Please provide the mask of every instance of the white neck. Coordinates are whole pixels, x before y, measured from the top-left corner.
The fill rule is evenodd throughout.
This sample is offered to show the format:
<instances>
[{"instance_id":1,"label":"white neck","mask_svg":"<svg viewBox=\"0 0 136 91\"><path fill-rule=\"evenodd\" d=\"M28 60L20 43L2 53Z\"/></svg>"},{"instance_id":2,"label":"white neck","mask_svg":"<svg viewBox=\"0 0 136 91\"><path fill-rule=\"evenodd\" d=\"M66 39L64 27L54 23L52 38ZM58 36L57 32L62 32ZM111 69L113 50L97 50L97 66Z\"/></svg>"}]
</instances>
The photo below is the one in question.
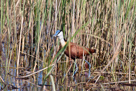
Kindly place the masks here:
<instances>
[{"instance_id":1,"label":"white neck","mask_svg":"<svg viewBox=\"0 0 136 91\"><path fill-rule=\"evenodd\" d=\"M61 45L62 47L65 46L66 43L64 39L63 34L61 31L58 35L58 36L60 40Z\"/></svg>"},{"instance_id":2,"label":"white neck","mask_svg":"<svg viewBox=\"0 0 136 91\"><path fill-rule=\"evenodd\" d=\"M62 47L65 46L66 42L65 43L64 39L60 39L60 42Z\"/></svg>"}]
</instances>

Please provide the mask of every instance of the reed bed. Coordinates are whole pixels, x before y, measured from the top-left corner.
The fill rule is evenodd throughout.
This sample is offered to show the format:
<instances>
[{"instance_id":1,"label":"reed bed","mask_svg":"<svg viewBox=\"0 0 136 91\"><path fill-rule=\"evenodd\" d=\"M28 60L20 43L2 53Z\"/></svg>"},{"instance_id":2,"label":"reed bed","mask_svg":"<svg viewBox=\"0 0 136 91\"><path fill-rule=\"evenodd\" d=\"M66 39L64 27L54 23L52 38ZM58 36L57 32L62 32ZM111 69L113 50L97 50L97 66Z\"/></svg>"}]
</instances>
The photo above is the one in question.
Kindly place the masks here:
<instances>
[{"instance_id":1,"label":"reed bed","mask_svg":"<svg viewBox=\"0 0 136 91\"><path fill-rule=\"evenodd\" d=\"M62 91L66 90L70 91L75 90L80 90L84 91L89 90L110 90L125 91L123 90L136 91L136 25L136 0L1 0L0 3L0 55L0 90L13 90L13 89L25 91L54 90ZM69 58L64 55L64 51L67 45L59 50L59 40L53 37L53 35L57 29L63 30L65 38L68 42L70 41L88 48L94 48L98 51L95 54L85 57L91 64L91 77L89 80L86 76L88 70L85 66L84 60L75 59L79 67L78 73L76 75L76 83L72 78L73 70L75 70L73 62Z\"/></svg>"}]
</instances>

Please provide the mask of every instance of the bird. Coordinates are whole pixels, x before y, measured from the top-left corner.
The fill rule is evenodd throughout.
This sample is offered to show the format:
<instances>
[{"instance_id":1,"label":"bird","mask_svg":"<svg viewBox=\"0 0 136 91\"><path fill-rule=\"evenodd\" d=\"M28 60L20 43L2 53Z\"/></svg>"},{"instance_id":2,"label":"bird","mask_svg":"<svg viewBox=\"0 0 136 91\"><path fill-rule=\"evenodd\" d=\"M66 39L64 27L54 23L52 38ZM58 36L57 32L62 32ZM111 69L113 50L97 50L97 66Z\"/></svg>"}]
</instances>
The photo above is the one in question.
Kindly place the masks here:
<instances>
[{"instance_id":1,"label":"bird","mask_svg":"<svg viewBox=\"0 0 136 91\"><path fill-rule=\"evenodd\" d=\"M75 70L73 75L73 79L75 75L78 70L78 67L75 61L75 59L83 59L83 56L87 56L88 55L96 52L96 49L92 49L88 48L78 45L75 43L69 42L69 43L66 48L64 52L65 55L74 60L76 69ZM53 37L58 37L60 41L61 47L64 47L67 43L68 42L64 40L63 31L61 30L57 30L55 34L54 33ZM89 73L88 77L90 77L90 73L91 65L87 60L83 60L89 65Z\"/></svg>"}]
</instances>

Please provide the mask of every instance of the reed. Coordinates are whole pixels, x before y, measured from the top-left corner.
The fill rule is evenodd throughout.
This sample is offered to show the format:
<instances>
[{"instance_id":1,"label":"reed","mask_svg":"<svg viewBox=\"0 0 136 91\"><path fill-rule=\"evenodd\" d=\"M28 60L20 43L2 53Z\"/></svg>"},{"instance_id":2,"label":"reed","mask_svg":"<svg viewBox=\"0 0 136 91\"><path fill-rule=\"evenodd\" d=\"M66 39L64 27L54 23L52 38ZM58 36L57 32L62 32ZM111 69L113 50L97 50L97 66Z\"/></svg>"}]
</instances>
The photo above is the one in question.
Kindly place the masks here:
<instances>
[{"instance_id":1,"label":"reed","mask_svg":"<svg viewBox=\"0 0 136 91\"><path fill-rule=\"evenodd\" d=\"M105 90L120 89L129 90L136 89L133 85L134 85L135 81L136 61L136 22L136 0L83 0L19 0L0 0L0 38L1 36L0 49L0 72L1 86L0 90L5 90L15 89L26 90L42 90L40 89L49 90ZM72 74L75 68L72 62L63 53L67 45L59 50L59 40L52 37L57 29L62 29L64 34L65 39L69 42L73 42L82 46L89 48L94 48L97 50L96 54L91 55L86 58L91 64L91 76L94 78L89 81L86 77L88 70L85 66L84 61L77 59L75 60L79 66L79 71L76 76L77 81L76 85L72 78Z\"/></svg>"}]
</instances>

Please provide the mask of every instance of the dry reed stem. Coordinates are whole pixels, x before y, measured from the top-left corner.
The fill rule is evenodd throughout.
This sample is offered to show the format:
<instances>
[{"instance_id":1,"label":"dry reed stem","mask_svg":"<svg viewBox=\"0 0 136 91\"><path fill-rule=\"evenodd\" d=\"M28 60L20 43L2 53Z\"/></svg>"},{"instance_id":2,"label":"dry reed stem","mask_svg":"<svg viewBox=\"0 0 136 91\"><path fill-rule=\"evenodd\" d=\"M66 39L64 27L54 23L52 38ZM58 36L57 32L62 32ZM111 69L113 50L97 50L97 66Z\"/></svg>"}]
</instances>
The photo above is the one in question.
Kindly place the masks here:
<instances>
[{"instance_id":1,"label":"dry reed stem","mask_svg":"<svg viewBox=\"0 0 136 91\"><path fill-rule=\"evenodd\" d=\"M108 41L107 41L104 39L98 36L92 34L82 33L78 33L80 34L89 35L95 38L97 38L102 41L106 42L106 43L110 45L108 46L112 46L112 44Z\"/></svg>"},{"instance_id":2,"label":"dry reed stem","mask_svg":"<svg viewBox=\"0 0 136 91\"><path fill-rule=\"evenodd\" d=\"M16 77L16 79L20 79L24 78L29 77L40 72L49 68L50 67L55 66L54 62L53 64L49 65L49 66L37 71L32 73L25 76Z\"/></svg>"},{"instance_id":3,"label":"dry reed stem","mask_svg":"<svg viewBox=\"0 0 136 91\"><path fill-rule=\"evenodd\" d=\"M5 83L1 76L0 77L1 81L4 83Z\"/></svg>"},{"instance_id":4,"label":"dry reed stem","mask_svg":"<svg viewBox=\"0 0 136 91\"><path fill-rule=\"evenodd\" d=\"M106 85L107 84L114 84L119 83L117 84L122 83L129 83L129 81L134 82L136 82L136 79L132 80L120 81L115 82L103 83L101 83Z\"/></svg>"},{"instance_id":5,"label":"dry reed stem","mask_svg":"<svg viewBox=\"0 0 136 91\"><path fill-rule=\"evenodd\" d=\"M111 60L101 71L97 76L99 77L97 78L95 83L97 83L97 81L98 81L100 77L102 72L104 72L104 71L114 60L117 56L119 52L120 44L121 46L122 38L124 36L122 36L119 42L115 52Z\"/></svg>"},{"instance_id":6,"label":"dry reed stem","mask_svg":"<svg viewBox=\"0 0 136 91\"><path fill-rule=\"evenodd\" d=\"M19 47L18 51L17 64L17 78L19 75L19 68L18 70L19 66L19 64L20 60L19 62L20 57L20 53L21 45L21 41L22 37L21 39L23 28L23 19L24 17L22 15L21 24L21 29L20 34ZM17 80L17 88L19 84Z\"/></svg>"}]
</instances>

